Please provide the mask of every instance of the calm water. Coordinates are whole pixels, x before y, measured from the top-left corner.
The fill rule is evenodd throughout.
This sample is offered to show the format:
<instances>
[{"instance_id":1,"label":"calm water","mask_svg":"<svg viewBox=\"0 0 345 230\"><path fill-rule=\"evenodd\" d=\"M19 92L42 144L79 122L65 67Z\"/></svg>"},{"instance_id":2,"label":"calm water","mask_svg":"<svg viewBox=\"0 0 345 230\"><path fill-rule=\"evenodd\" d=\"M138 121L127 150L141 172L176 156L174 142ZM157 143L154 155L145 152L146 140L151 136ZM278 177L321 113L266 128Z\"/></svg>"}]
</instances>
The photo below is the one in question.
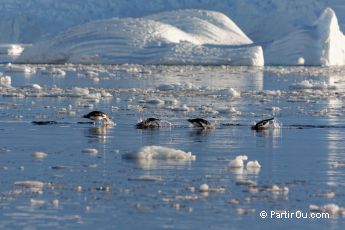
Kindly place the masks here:
<instances>
[{"instance_id":1,"label":"calm water","mask_svg":"<svg viewBox=\"0 0 345 230\"><path fill-rule=\"evenodd\" d=\"M144 226L149 229L247 229L251 228L266 229L272 226L288 229L299 227L306 229L341 229L345 222L341 214L337 214L328 219L260 218L260 211L283 210L295 213L297 209L309 214L309 205L335 204L345 208L345 165L345 106L345 82L343 69L306 68L273 68L257 69L240 67L142 66L30 66L37 71L31 74L10 70L5 66L0 66L0 72L11 77L11 85L1 84L0 89L0 129L2 133L0 143L0 229L41 229L50 227L62 229L136 229ZM134 152L142 147L151 145L170 147L192 153L197 156L195 161L136 161L123 159L121 155ZM95 109L105 111L118 124L114 127L103 127L87 123L81 116ZM155 130L137 130L134 126L139 119L153 116L172 122L176 127ZM250 160L258 160L262 167L260 171L234 170L228 167L230 159L245 153ZM190 127L186 119L191 117L204 117L217 125L212 132L201 132ZM250 127L254 121L275 116L282 127L260 132L251 131ZM15 186L15 182L33 180L45 182L43 189L34 189ZM199 193L199 186L205 183L211 188L226 188L221 192ZM289 193L272 193L269 189L273 184L289 188ZM58 124L38 126L31 121L55 120ZM38 151L47 153L48 157L41 159L33 158L31 154ZM53 67L66 71L66 76L51 75ZM98 154L83 153L84 148L98 149ZM141 180L142 175L161 179L153 181ZM247 183L257 183L254 190ZM100 96L106 92L112 95L108 97ZM87 93L73 87L83 88Z\"/></svg>"}]
</instances>

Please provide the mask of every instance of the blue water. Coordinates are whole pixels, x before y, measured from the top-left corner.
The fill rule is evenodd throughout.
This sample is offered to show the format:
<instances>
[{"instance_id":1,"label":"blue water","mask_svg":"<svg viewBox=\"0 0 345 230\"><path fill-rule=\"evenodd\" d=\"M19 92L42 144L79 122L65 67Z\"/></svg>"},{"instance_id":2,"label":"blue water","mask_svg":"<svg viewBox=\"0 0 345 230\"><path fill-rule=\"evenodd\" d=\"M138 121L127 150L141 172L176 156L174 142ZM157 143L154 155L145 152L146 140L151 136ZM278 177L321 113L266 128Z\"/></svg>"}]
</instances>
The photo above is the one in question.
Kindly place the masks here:
<instances>
[{"instance_id":1,"label":"blue water","mask_svg":"<svg viewBox=\"0 0 345 230\"><path fill-rule=\"evenodd\" d=\"M313 229L341 229L345 222L341 214L327 219L269 218L263 219L258 215L262 211L285 210L291 212L298 210L309 213L309 204L321 206L332 203L344 208L345 167L333 167L334 162L344 162L345 148L344 140L345 132L344 109L342 105L345 87L342 78L342 69L298 68L283 69L278 67L265 69L186 66L149 66L130 71L131 66L92 66L99 71L99 83L79 74L89 70L90 66L76 66L77 71L67 71L66 77L53 77L38 70L36 74L28 76L21 73L7 72L3 65L0 71L12 78L12 86L20 90L23 85L38 84L48 93L53 84L62 89L68 89L74 86L110 90L115 96L94 101L84 97L26 96L19 98L8 94L5 87L0 87L2 96L0 100L0 129L2 134L0 141L0 229L41 229L45 228L74 229L136 229L144 227L149 229L266 229L270 227L288 229L294 228ZM196 155L196 161L136 161L122 159L123 154L135 152L142 146L156 145L189 151ZM246 154L250 160L258 160L263 168L257 173L229 169L228 162L236 156ZM103 110L116 122L117 126L109 127L77 122L85 121L81 116L94 109ZM155 130L137 130L134 126L138 119L153 116L172 122L176 127ZM146 98L177 99L178 105L185 104L194 110L187 112L176 111L167 105L159 106L140 102ZM276 117L282 127L257 133L249 128L253 122L272 116ZM201 132L190 127L186 119L197 116L204 117L217 124L215 129L209 132ZM292 85L307 79L337 87L320 89L292 89ZM161 83L183 83L192 83L194 88L162 92L155 89ZM46 184L41 192L15 186L15 181L40 180ZM240 113L210 113L200 109L205 104L216 110L221 107L231 106ZM218 90L231 87L242 94L238 99L218 94ZM205 183L212 188L224 187L226 192L199 193L199 186ZM273 184L289 188L289 192L275 194L268 190ZM41 126L30 123L39 120L55 120L58 124ZM136 180L141 176L161 176L161 181ZM43 159L32 158L32 153L37 151L45 152L49 155ZM81 152L86 148L98 149L97 156ZM178 196L195 195L197 200L180 200ZM249 180L258 184L253 192L245 183ZM324 192L334 192L335 196L331 199L324 196ZM92 103L94 108L80 107L81 103ZM73 113L57 112L68 106ZM43 201L43 204L35 204L31 199ZM232 198L238 200L238 204L231 203ZM271 107L279 107L280 111L274 111ZM51 66L34 66L41 68L51 68Z\"/></svg>"}]
</instances>

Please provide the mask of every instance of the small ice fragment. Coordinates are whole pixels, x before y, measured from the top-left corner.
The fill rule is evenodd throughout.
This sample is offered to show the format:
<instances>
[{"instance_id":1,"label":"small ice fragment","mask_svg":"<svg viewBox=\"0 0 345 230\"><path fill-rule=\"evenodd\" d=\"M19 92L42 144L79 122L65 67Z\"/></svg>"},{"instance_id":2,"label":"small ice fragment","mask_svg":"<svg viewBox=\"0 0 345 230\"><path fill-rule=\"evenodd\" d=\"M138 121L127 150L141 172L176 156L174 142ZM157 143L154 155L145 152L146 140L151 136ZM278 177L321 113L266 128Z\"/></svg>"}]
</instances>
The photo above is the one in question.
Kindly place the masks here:
<instances>
[{"instance_id":1,"label":"small ice fragment","mask_svg":"<svg viewBox=\"0 0 345 230\"><path fill-rule=\"evenodd\" d=\"M289 192L289 188L287 187L282 187L282 188L275 184L273 184L271 188L268 189L268 191L271 191L273 193L282 193L287 194Z\"/></svg>"},{"instance_id":2,"label":"small ice fragment","mask_svg":"<svg viewBox=\"0 0 345 230\"><path fill-rule=\"evenodd\" d=\"M229 200L228 199L228 203L232 205L239 205L240 203L241 202L237 199L233 198Z\"/></svg>"},{"instance_id":3,"label":"small ice fragment","mask_svg":"<svg viewBox=\"0 0 345 230\"><path fill-rule=\"evenodd\" d=\"M33 188L31 187L38 188L42 188L44 187L44 183L40 181L18 181L14 183L15 186L19 186L29 188Z\"/></svg>"},{"instance_id":4,"label":"small ice fragment","mask_svg":"<svg viewBox=\"0 0 345 230\"><path fill-rule=\"evenodd\" d=\"M7 70L11 72L21 72L25 74L34 74L36 73L36 69L33 67L28 66L24 65L15 65L11 63L8 63L6 66Z\"/></svg>"},{"instance_id":5,"label":"small ice fragment","mask_svg":"<svg viewBox=\"0 0 345 230\"><path fill-rule=\"evenodd\" d=\"M173 203L173 208L175 208L177 210L181 209L180 208L180 204L179 203L175 203L174 205Z\"/></svg>"},{"instance_id":6,"label":"small ice fragment","mask_svg":"<svg viewBox=\"0 0 345 230\"><path fill-rule=\"evenodd\" d=\"M24 47L18 44L10 44L7 48L7 54L11 56L18 56L23 52L24 48Z\"/></svg>"},{"instance_id":7,"label":"small ice fragment","mask_svg":"<svg viewBox=\"0 0 345 230\"><path fill-rule=\"evenodd\" d=\"M162 179L162 177L160 176L152 176L142 175L144 176L140 176L135 178L130 178L127 180L132 181L161 181Z\"/></svg>"},{"instance_id":8,"label":"small ice fragment","mask_svg":"<svg viewBox=\"0 0 345 230\"><path fill-rule=\"evenodd\" d=\"M332 215L334 215L338 213L340 209L338 205L334 204L327 204L325 205L324 205L322 209L323 211L328 213Z\"/></svg>"},{"instance_id":9,"label":"small ice fragment","mask_svg":"<svg viewBox=\"0 0 345 230\"><path fill-rule=\"evenodd\" d=\"M195 187L190 187L187 189L191 192L195 192Z\"/></svg>"},{"instance_id":10,"label":"small ice fragment","mask_svg":"<svg viewBox=\"0 0 345 230\"><path fill-rule=\"evenodd\" d=\"M77 192L82 192L82 186L77 186L75 190Z\"/></svg>"},{"instance_id":11,"label":"small ice fragment","mask_svg":"<svg viewBox=\"0 0 345 230\"><path fill-rule=\"evenodd\" d=\"M237 208L236 211L238 215L244 215L248 214L256 212L255 211L255 209L251 208Z\"/></svg>"},{"instance_id":12,"label":"small ice fragment","mask_svg":"<svg viewBox=\"0 0 345 230\"><path fill-rule=\"evenodd\" d=\"M202 192L208 192L209 190L209 186L206 184L202 184L201 186L200 184L199 191Z\"/></svg>"},{"instance_id":13,"label":"small ice fragment","mask_svg":"<svg viewBox=\"0 0 345 230\"><path fill-rule=\"evenodd\" d=\"M273 186L272 184L271 191L275 192L279 192L281 189L279 186L274 184Z\"/></svg>"},{"instance_id":14,"label":"small ice fragment","mask_svg":"<svg viewBox=\"0 0 345 230\"><path fill-rule=\"evenodd\" d=\"M90 77L91 78L98 77L99 75L99 73L94 71L90 71L92 70L86 72L86 76Z\"/></svg>"},{"instance_id":15,"label":"small ice fragment","mask_svg":"<svg viewBox=\"0 0 345 230\"><path fill-rule=\"evenodd\" d=\"M244 165L243 161L247 160L249 158L245 155L238 155L240 156L236 156L235 159L231 160L229 163L229 167L232 168L240 168L244 167Z\"/></svg>"},{"instance_id":16,"label":"small ice fragment","mask_svg":"<svg viewBox=\"0 0 345 230\"><path fill-rule=\"evenodd\" d=\"M174 99L166 99L165 101L164 99L165 105L177 105L178 104L178 100Z\"/></svg>"},{"instance_id":17,"label":"small ice fragment","mask_svg":"<svg viewBox=\"0 0 345 230\"><path fill-rule=\"evenodd\" d=\"M43 200L34 199L30 199L30 202L32 206L40 206L45 204L45 201Z\"/></svg>"},{"instance_id":18,"label":"small ice fragment","mask_svg":"<svg viewBox=\"0 0 345 230\"><path fill-rule=\"evenodd\" d=\"M89 89L87 88L73 87L72 90L72 96L78 96L76 97L83 96L88 96L89 94Z\"/></svg>"},{"instance_id":19,"label":"small ice fragment","mask_svg":"<svg viewBox=\"0 0 345 230\"><path fill-rule=\"evenodd\" d=\"M141 148L136 152L128 154L124 154L122 157L125 159L135 159L154 160L195 160L196 158L197 157L190 152L186 152L177 149L159 146L146 146Z\"/></svg>"},{"instance_id":20,"label":"small ice fragment","mask_svg":"<svg viewBox=\"0 0 345 230\"><path fill-rule=\"evenodd\" d=\"M209 188L209 190L207 191L217 193L222 193L226 192L226 188L222 187L217 187L213 188Z\"/></svg>"},{"instance_id":21,"label":"small ice fragment","mask_svg":"<svg viewBox=\"0 0 345 230\"><path fill-rule=\"evenodd\" d=\"M52 68L51 73L53 76L61 76L62 77L66 75L66 72L58 68Z\"/></svg>"},{"instance_id":22,"label":"small ice fragment","mask_svg":"<svg viewBox=\"0 0 345 230\"><path fill-rule=\"evenodd\" d=\"M52 204L54 208L58 208L59 206L59 200L55 199L52 201Z\"/></svg>"},{"instance_id":23,"label":"small ice fragment","mask_svg":"<svg viewBox=\"0 0 345 230\"><path fill-rule=\"evenodd\" d=\"M261 167L261 166L257 160L253 161L248 161L246 166L247 170L250 169L260 169Z\"/></svg>"},{"instance_id":24,"label":"small ice fragment","mask_svg":"<svg viewBox=\"0 0 345 230\"><path fill-rule=\"evenodd\" d=\"M200 197L197 195L178 195L174 198L177 200L191 201L198 200Z\"/></svg>"},{"instance_id":25,"label":"small ice fragment","mask_svg":"<svg viewBox=\"0 0 345 230\"><path fill-rule=\"evenodd\" d=\"M185 104L184 104L180 107L175 107L171 109L174 111L190 112L194 110L193 109L189 107Z\"/></svg>"},{"instance_id":26,"label":"small ice fragment","mask_svg":"<svg viewBox=\"0 0 345 230\"><path fill-rule=\"evenodd\" d=\"M300 65L304 65L305 63L305 59L303 57L299 57L297 60L297 63L295 64Z\"/></svg>"},{"instance_id":27,"label":"small ice fragment","mask_svg":"<svg viewBox=\"0 0 345 230\"><path fill-rule=\"evenodd\" d=\"M320 212L321 210L319 206L311 204L310 206L309 204L309 210L312 212Z\"/></svg>"},{"instance_id":28,"label":"small ice fragment","mask_svg":"<svg viewBox=\"0 0 345 230\"><path fill-rule=\"evenodd\" d=\"M335 193L333 192L325 192L324 194L323 192L323 196L326 198L329 198L330 199L335 197Z\"/></svg>"},{"instance_id":29,"label":"small ice fragment","mask_svg":"<svg viewBox=\"0 0 345 230\"><path fill-rule=\"evenodd\" d=\"M11 77L9 76L1 76L0 79L0 84L3 85L7 86L11 86Z\"/></svg>"},{"instance_id":30,"label":"small ice fragment","mask_svg":"<svg viewBox=\"0 0 345 230\"><path fill-rule=\"evenodd\" d=\"M37 90L41 90L42 88L40 85L36 84L32 84L30 87L33 89Z\"/></svg>"},{"instance_id":31,"label":"small ice fragment","mask_svg":"<svg viewBox=\"0 0 345 230\"><path fill-rule=\"evenodd\" d=\"M97 149L91 148L86 148L82 150L82 154L83 153L91 155L97 155L98 151Z\"/></svg>"},{"instance_id":32,"label":"small ice fragment","mask_svg":"<svg viewBox=\"0 0 345 230\"><path fill-rule=\"evenodd\" d=\"M240 97L240 93L235 90L236 89L230 88L228 89L224 89L218 90L218 92L217 93L222 96L227 96L233 98L238 98Z\"/></svg>"},{"instance_id":33,"label":"small ice fragment","mask_svg":"<svg viewBox=\"0 0 345 230\"><path fill-rule=\"evenodd\" d=\"M34 152L32 155L32 157L41 159L46 157L49 155L47 153L41 152Z\"/></svg>"},{"instance_id":34,"label":"small ice fragment","mask_svg":"<svg viewBox=\"0 0 345 230\"><path fill-rule=\"evenodd\" d=\"M157 89L161 91L169 91L174 90L178 87L177 86L176 84L162 84L158 86Z\"/></svg>"}]
</instances>

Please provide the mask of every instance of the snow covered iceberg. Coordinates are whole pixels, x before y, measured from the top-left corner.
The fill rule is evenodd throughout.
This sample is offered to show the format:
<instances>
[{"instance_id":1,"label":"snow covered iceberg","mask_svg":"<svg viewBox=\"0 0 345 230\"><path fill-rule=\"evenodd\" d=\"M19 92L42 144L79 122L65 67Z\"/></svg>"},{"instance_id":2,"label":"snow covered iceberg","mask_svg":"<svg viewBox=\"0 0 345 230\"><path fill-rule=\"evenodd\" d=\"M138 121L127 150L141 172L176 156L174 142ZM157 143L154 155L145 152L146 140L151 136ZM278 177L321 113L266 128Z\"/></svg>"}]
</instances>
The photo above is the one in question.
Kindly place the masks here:
<instances>
[{"instance_id":1,"label":"snow covered iceberg","mask_svg":"<svg viewBox=\"0 0 345 230\"><path fill-rule=\"evenodd\" d=\"M276 40L264 47L265 61L267 65L304 65L327 66L345 65L345 36L340 30L335 12L331 8L326 8L320 17L315 22L312 26L306 26L287 35L280 39Z\"/></svg>"},{"instance_id":2,"label":"snow covered iceberg","mask_svg":"<svg viewBox=\"0 0 345 230\"><path fill-rule=\"evenodd\" d=\"M264 62L262 48L251 41L231 19L221 13L203 10L180 10L162 13L136 19L132 18L114 18L94 21L71 28L53 37L38 42L24 51L22 55L16 60L20 63L67 63L120 64L125 63L148 64L178 64L233 65L264 66Z\"/></svg>"}]
</instances>

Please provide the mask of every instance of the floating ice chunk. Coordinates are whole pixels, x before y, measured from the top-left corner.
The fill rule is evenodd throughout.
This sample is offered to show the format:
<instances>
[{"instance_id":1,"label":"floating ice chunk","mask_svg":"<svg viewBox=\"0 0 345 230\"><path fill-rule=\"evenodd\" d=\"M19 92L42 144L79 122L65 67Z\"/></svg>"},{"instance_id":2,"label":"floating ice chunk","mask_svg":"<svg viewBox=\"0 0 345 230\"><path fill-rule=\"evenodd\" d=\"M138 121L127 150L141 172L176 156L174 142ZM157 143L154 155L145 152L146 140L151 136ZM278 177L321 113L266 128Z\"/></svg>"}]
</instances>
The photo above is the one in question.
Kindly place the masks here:
<instances>
[{"instance_id":1,"label":"floating ice chunk","mask_svg":"<svg viewBox=\"0 0 345 230\"><path fill-rule=\"evenodd\" d=\"M58 208L59 206L59 200L55 199L52 201L52 204L54 208Z\"/></svg>"},{"instance_id":2,"label":"floating ice chunk","mask_svg":"<svg viewBox=\"0 0 345 230\"><path fill-rule=\"evenodd\" d=\"M238 111L233 107L220 107L216 109L219 113L226 114L235 114L239 115L242 113Z\"/></svg>"},{"instance_id":3,"label":"floating ice chunk","mask_svg":"<svg viewBox=\"0 0 345 230\"><path fill-rule=\"evenodd\" d=\"M224 193L226 190L226 188L222 187L216 187L212 188L209 188L208 192L209 190L209 192L220 193Z\"/></svg>"},{"instance_id":4,"label":"floating ice chunk","mask_svg":"<svg viewBox=\"0 0 345 230\"><path fill-rule=\"evenodd\" d=\"M240 93L234 89L232 88L225 88L227 89L222 89L217 91L216 93L222 96L227 96L233 98L238 98L240 97Z\"/></svg>"},{"instance_id":5,"label":"floating ice chunk","mask_svg":"<svg viewBox=\"0 0 345 230\"><path fill-rule=\"evenodd\" d=\"M47 157L49 155L47 153L41 152L34 152L32 155L32 157L37 158L41 158L39 159Z\"/></svg>"},{"instance_id":6,"label":"floating ice chunk","mask_svg":"<svg viewBox=\"0 0 345 230\"><path fill-rule=\"evenodd\" d=\"M111 97L114 96L110 93L104 90L103 89L100 93L102 97Z\"/></svg>"},{"instance_id":7,"label":"floating ice chunk","mask_svg":"<svg viewBox=\"0 0 345 230\"><path fill-rule=\"evenodd\" d=\"M328 213L332 215L334 215L338 213L340 209L338 205L334 204L327 204L323 206L323 210Z\"/></svg>"},{"instance_id":8,"label":"floating ice chunk","mask_svg":"<svg viewBox=\"0 0 345 230\"><path fill-rule=\"evenodd\" d=\"M178 100L176 99L167 99L165 100L164 101L165 105L177 105L178 104Z\"/></svg>"},{"instance_id":9,"label":"floating ice chunk","mask_svg":"<svg viewBox=\"0 0 345 230\"><path fill-rule=\"evenodd\" d=\"M321 90L330 89L336 89L336 86L331 84L329 84L324 81L307 80L303 80L303 81L296 83L290 86L291 89L315 89L313 90L317 89Z\"/></svg>"},{"instance_id":10,"label":"floating ice chunk","mask_svg":"<svg viewBox=\"0 0 345 230\"><path fill-rule=\"evenodd\" d=\"M170 91L175 90L177 89L179 85L175 84L162 84L158 86L157 89L161 91Z\"/></svg>"},{"instance_id":11,"label":"floating ice chunk","mask_svg":"<svg viewBox=\"0 0 345 230\"><path fill-rule=\"evenodd\" d=\"M186 152L177 149L159 146L146 146L141 148L137 151L137 152L129 154L124 154L123 157L125 159L135 159L154 160L195 160L196 158L197 157L190 152Z\"/></svg>"},{"instance_id":12,"label":"floating ice chunk","mask_svg":"<svg viewBox=\"0 0 345 230\"><path fill-rule=\"evenodd\" d=\"M52 75L57 76L65 76L66 74L66 72L61 69L57 68L52 68L51 73Z\"/></svg>"},{"instance_id":13,"label":"floating ice chunk","mask_svg":"<svg viewBox=\"0 0 345 230\"><path fill-rule=\"evenodd\" d=\"M309 204L309 210L312 212L324 212L328 213L333 216L338 215L344 215L344 208L342 208L335 204L331 203L332 204L327 204L323 206L319 206L311 204L310 206Z\"/></svg>"},{"instance_id":14,"label":"floating ice chunk","mask_svg":"<svg viewBox=\"0 0 345 230\"><path fill-rule=\"evenodd\" d=\"M43 200L34 199L30 199L30 202L32 206L40 206L45 204L46 202Z\"/></svg>"},{"instance_id":15,"label":"floating ice chunk","mask_svg":"<svg viewBox=\"0 0 345 230\"><path fill-rule=\"evenodd\" d=\"M179 195L175 196L176 201L177 200L190 201L194 201L200 199L200 196L196 195Z\"/></svg>"},{"instance_id":16,"label":"floating ice chunk","mask_svg":"<svg viewBox=\"0 0 345 230\"><path fill-rule=\"evenodd\" d=\"M1 44L0 47L0 54L5 54L11 56L19 56L22 52L24 49L24 47L22 45L18 44Z\"/></svg>"},{"instance_id":17,"label":"floating ice chunk","mask_svg":"<svg viewBox=\"0 0 345 230\"><path fill-rule=\"evenodd\" d=\"M345 168L345 162L335 161L337 162L333 162L331 165L332 168Z\"/></svg>"},{"instance_id":18,"label":"floating ice chunk","mask_svg":"<svg viewBox=\"0 0 345 230\"><path fill-rule=\"evenodd\" d=\"M86 76L93 78L94 77L98 77L99 75L99 73L94 71L87 71L86 74Z\"/></svg>"},{"instance_id":19,"label":"floating ice chunk","mask_svg":"<svg viewBox=\"0 0 345 230\"><path fill-rule=\"evenodd\" d=\"M305 63L305 59L303 57L299 57L297 60L297 65L304 65Z\"/></svg>"},{"instance_id":20,"label":"floating ice chunk","mask_svg":"<svg viewBox=\"0 0 345 230\"><path fill-rule=\"evenodd\" d=\"M260 169L261 167L261 166L257 160L253 161L248 161L246 165L247 170L252 169Z\"/></svg>"},{"instance_id":21,"label":"floating ice chunk","mask_svg":"<svg viewBox=\"0 0 345 230\"><path fill-rule=\"evenodd\" d=\"M82 185L81 187L80 185L76 187L75 190L77 192L82 192L83 190Z\"/></svg>"},{"instance_id":22,"label":"floating ice chunk","mask_svg":"<svg viewBox=\"0 0 345 230\"><path fill-rule=\"evenodd\" d=\"M7 71L12 72L21 72L25 74L34 74L36 73L36 69L33 67L28 66L24 65L15 65L10 63L6 65Z\"/></svg>"},{"instance_id":23,"label":"floating ice chunk","mask_svg":"<svg viewBox=\"0 0 345 230\"><path fill-rule=\"evenodd\" d=\"M3 85L7 86L11 86L11 77L9 76L0 76L0 84Z\"/></svg>"},{"instance_id":24,"label":"floating ice chunk","mask_svg":"<svg viewBox=\"0 0 345 230\"><path fill-rule=\"evenodd\" d=\"M269 187L267 190L272 192L273 193L285 193L285 194L289 192L289 188L287 187L280 187L277 185L273 184L270 189Z\"/></svg>"},{"instance_id":25,"label":"floating ice chunk","mask_svg":"<svg viewBox=\"0 0 345 230\"><path fill-rule=\"evenodd\" d=\"M142 176L141 176L133 178L130 178L127 180L132 181L161 181L162 179L162 177L160 176L150 176L144 175Z\"/></svg>"},{"instance_id":26,"label":"floating ice chunk","mask_svg":"<svg viewBox=\"0 0 345 230\"><path fill-rule=\"evenodd\" d=\"M237 199L233 198L229 200L226 202L232 205L239 205L240 203L241 202Z\"/></svg>"},{"instance_id":27,"label":"floating ice chunk","mask_svg":"<svg viewBox=\"0 0 345 230\"><path fill-rule=\"evenodd\" d=\"M40 91L38 90L42 90L42 87L38 84L29 84L31 85L26 85L22 87L25 88Z\"/></svg>"},{"instance_id":28,"label":"floating ice chunk","mask_svg":"<svg viewBox=\"0 0 345 230\"><path fill-rule=\"evenodd\" d=\"M86 148L82 150L82 154L83 153L91 155L97 155L98 154L98 150L93 148Z\"/></svg>"},{"instance_id":29,"label":"floating ice chunk","mask_svg":"<svg viewBox=\"0 0 345 230\"><path fill-rule=\"evenodd\" d=\"M181 105L183 106L177 107L173 107L172 110L174 111L189 112L193 111L193 108L188 107L186 104Z\"/></svg>"},{"instance_id":30,"label":"floating ice chunk","mask_svg":"<svg viewBox=\"0 0 345 230\"><path fill-rule=\"evenodd\" d=\"M253 208L237 208L236 211L238 215L245 215L250 214L255 212L255 209Z\"/></svg>"},{"instance_id":31,"label":"floating ice chunk","mask_svg":"<svg viewBox=\"0 0 345 230\"><path fill-rule=\"evenodd\" d=\"M231 160L229 163L229 167L232 168L243 168L244 166L244 165L243 161L248 160L248 157L245 155L238 155L240 156L236 156L235 159Z\"/></svg>"},{"instance_id":32,"label":"floating ice chunk","mask_svg":"<svg viewBox=\"0 0 345 230\"><path fill-rule=\"evenodd\" d=\"M73 87L72 90L72 96L78 96L76 97L84 96L88 96L89 94L89 89L87 88Z\"/></svg>"},{"instance_id":33,"label":"floating ice chunk","mask_svg":"<svg viewBox=\"0 0 345 230\"><path fill-rule=\"evenodd\" d=\"M40 181L18 181L14 183L15 186L19 186L29 188L42 188L44 187L44 183Z\"/></svg>"},{"instance_id":34,"label":"floating ice chunk","mask_svg":"<svg viewBox=\"0 0 345 230\"><path fill-rule=\"evenodd\" d=\"M200 184L199 191L202 192L208 192L209 190L209 186L206 184L202 184L201 186Z\"/></svg>"},{"instance_id":35,"label":"floating ice chunk","mask_svg":"<svg viewBox=\"0 0 345 230\"><path fill-rule=\"evenodd\" d=\"M325 198L329 198L330 199L335 197L335 193L333 192L326 192L322 194Z\"/></svg>"}]
</instances>

